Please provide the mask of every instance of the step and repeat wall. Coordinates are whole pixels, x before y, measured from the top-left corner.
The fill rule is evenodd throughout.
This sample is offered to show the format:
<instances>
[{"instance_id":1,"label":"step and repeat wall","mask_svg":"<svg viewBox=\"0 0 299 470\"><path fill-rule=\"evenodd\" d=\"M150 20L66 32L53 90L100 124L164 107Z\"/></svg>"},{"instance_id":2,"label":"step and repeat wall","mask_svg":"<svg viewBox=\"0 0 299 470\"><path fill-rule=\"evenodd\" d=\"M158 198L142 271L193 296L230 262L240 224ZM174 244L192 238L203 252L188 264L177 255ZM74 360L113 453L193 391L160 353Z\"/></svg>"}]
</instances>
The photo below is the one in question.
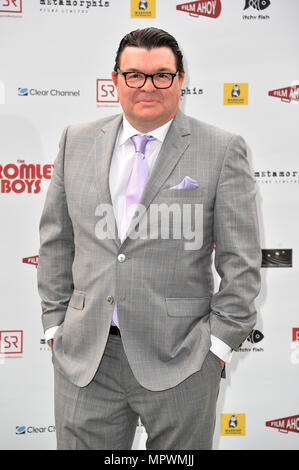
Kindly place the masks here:
<instances>
[{"instance_id":1,"label":"step and repeat wall","mask_svg":"<svg viewBox=\"0 0 299 470\"><path fill-rule=\"evenodd\" d=\"M185 2L177 0L0 0L0 206L2 223L0 233L1 268L0 371L0 449L56 449L53 403L53 373L50 350L44 339L41 323L41 310L36 278L39 244L38 226L62 131L66 125L90 121L121 112L116 90L110 78L120 39L128 32L138 28L153 26L165 29L176 37L183 51L186 75L181 98L181 108L187 114L243 136L248 144L248 155L256 183L262 245L262 289L257 301L258 319L255 328L233 357L227 369L227 378L221 382L214 442L214 449L299 449L299 277L298 262L299 240L298 201L299 192L298 127L299 105L298 0L206 0ZM133 449L145 449L146 431L138 422ZM216 287L219 280L215 272Z\"/></svg>"}]
</instances>

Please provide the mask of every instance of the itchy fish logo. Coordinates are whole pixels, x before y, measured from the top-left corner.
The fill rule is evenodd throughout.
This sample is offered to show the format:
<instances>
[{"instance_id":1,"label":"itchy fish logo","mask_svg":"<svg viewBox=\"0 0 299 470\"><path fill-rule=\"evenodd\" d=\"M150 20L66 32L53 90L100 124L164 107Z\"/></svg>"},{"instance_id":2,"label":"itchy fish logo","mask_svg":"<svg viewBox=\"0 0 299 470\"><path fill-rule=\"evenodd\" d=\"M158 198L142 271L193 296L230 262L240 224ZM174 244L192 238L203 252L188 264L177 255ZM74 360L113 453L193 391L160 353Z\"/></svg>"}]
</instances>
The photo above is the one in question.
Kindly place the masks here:
<instances>
[{"instance_id":1,"label":"itchy fish logo","mask_svg":"<svg viewBox=\"0 0 299 470\"><path fill-rule=\"evenodd\" d=\"M243 19L246 20L269 20L270 16L266 14L264 14L264 10L268 8L271 4L270 0L246 0L245 4L244 11L246 10L246 14L243 14ZM258 15L254 15L248 14L247 10L251 7L259 13Z\"/></svg>"},{"instance_id":2,"label":"itchy fish logo","mask_svg":"<svg viewBox=\"0 0 299 470\"><path fill-rule=\"evenodd\" d=\"M182 4L176 6L177 10L188 13L190 16L195 17L204 16L212 18L218 18L221 12L222 7L221 0L201 0L199 1L195 1Z\"/></svg>"},{"instance_id":3,"label":"itchy fish logo","mask_svg":"<svg viewBox=\"0 0 299 470\"><path fill-rule=\"evenodd\" d=\"M271 1L269 0L246 0L244 10L249 9L247 8L252 7L257 10L263 10L269 7L271 3Z\"/></svg>"},{"instance_id":4,"label":"itchy fish logo","mask_svg":"<svg viewBox=\"0 0 299 470\"><path fill-rule=\"evenodd\" d=\"M264 336L262 332L254 328L247 338L247 342L245 347L243 347L243 343L239 348L238 352L254 352L254 353L258 352L262 352L265 350L261 347L256 347L255 345L260 342L264 339ZM248 345L247 343L251 343ZM250 346L251 347L248 347L246 346Z\"/></svg>"}]
</instances>

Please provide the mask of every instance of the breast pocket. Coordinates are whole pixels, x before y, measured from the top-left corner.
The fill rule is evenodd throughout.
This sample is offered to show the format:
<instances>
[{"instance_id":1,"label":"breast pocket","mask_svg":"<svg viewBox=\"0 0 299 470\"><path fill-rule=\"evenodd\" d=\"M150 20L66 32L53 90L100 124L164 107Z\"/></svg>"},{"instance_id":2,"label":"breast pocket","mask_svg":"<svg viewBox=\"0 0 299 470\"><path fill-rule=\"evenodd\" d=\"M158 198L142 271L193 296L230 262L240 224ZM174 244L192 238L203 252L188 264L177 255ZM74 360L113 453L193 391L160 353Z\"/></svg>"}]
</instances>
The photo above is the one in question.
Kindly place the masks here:
<instances>
[{"instance_id":1,"label":"breast pocket","mask_svg":"<svg viewBox=\"0 0 299 470\"><path fill-rule=\"evenodd\" d=\"M203 196L203 192L202 188L189 188L177 189L173 189L165 188L167 189L162 189L159 194L159 198L164 199L162 198L173 200L178 200L184 199L188 201L190 199L193 203L195 198L199 201L202 201Z\"/></svg>"},{"instance_id":2,"label":"breast pocket","mask_svg":"<svg viewBox=\"0 0 299 470\"><path fill-rule=\"evenodd\" d=\"M201 248L203 243L203 216L204 212L203 193L202 188L188 189L164 189L158 194L150 209L151 219L156 222L152 224L162 234L162 238L166 239L169 232L169 238L183 242L183 250L197 250Z\"/></svg>"}]
</instances>

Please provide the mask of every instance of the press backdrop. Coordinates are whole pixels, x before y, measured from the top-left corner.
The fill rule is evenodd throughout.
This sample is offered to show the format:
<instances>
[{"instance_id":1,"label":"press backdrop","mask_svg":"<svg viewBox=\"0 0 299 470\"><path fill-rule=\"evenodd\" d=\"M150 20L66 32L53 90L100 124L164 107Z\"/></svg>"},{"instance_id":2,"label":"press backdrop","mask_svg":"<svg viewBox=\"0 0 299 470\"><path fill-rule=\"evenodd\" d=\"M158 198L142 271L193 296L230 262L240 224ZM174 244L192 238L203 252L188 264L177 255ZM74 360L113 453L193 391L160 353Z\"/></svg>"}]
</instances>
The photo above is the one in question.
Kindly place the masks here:
<instances>
[{"instance_id":1,"label":"press backdrop","mask_svg":"<svg viewBox=\"0 0 299 470\"><path fill-rule=\"evenodd\" d=\"M62 131L69 124L89 121L122 112L110 76L119 41L128 31L149 26L164 28L176 37L183 50L187 75L182 92L181 108L188 114L243 136L248 144L248 154L257 186L263 255L262 290L257 302L258 320L254 331L235 354L227 370L227 380L222 380L217 412L214 449L299 449L299 403L298 399L299 345L299 292L298 261L299 239L298 205L299 183L298 144L299 83L298 28L299 4L298 0L203 0L186 4L177 0L149 0L145 2L125 0L93 1L59 0L0 0L0 204L1 218L0 243L1 260L0 378L0 449L55 449L55 432L53 406L53 374L50 350L44 341L40 317L41 311L36 279L39 244L38 226ZM139 422L134 443L134 449L145 449L146 432Z\"/></svg>"}]
</instances>

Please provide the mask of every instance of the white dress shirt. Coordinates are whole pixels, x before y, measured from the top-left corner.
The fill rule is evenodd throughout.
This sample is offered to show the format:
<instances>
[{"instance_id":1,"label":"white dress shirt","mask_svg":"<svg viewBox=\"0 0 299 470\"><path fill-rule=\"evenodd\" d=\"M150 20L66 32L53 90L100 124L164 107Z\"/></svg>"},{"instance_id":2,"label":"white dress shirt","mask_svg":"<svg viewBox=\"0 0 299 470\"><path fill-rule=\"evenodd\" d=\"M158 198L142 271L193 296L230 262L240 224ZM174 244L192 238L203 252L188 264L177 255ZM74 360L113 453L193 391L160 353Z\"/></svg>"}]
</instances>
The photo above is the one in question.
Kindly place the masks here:
<instances>
[{"instance_id":1,"label":"white dress shirt","mask_svg":"<svg viewBox=\"0 0 299 470\"><path fill-rule=\"evenodd\" d=\"M109 177L109 184L112 203L117 226L120 227L121 218L123 213L125 198L126 186L133 166L133 162L135 155L135 148L130 138L134 135L141 133L133 127L131 125L123 115L123 121L118 134L111 162ZM162 126L146 134L155 137L155 140L147 142L145 156L149 169L150 174L160 150L172 121L172 119ZM221 340L213 335L211 335L211 351L225 362L230 362L232 354L231 348ZM58 327L52 327L45 331L45 339L48 341L53 338Z\"/></svg>"}]
</instances>

